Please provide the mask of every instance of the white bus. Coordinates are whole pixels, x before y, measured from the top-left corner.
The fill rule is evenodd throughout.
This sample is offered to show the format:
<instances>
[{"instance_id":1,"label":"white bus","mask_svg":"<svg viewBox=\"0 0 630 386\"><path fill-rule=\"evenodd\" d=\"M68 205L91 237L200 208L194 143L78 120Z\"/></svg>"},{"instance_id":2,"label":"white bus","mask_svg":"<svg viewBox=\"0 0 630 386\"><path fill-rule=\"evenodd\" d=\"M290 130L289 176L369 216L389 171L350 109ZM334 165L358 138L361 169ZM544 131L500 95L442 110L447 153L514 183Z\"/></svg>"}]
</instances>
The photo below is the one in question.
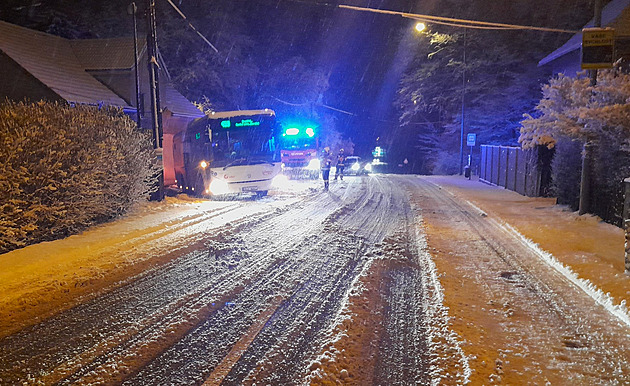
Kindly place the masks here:
<instances>
[{"instance_id":1,"label":"white bus","mask_svg":"<svg viewBox=\"0 0 630 386\"><path fill-rule=\"evenodd\" d=\"M273 180L282 170L276 143L277 130L275 112L269 108L262 110L250 110L214 112L192 122L181 140L182 144L182 165L176 167L176 177L180 188L187 193L200 196L210 196L245 193L252 193L263 197L271 187Z\"/></svg>"}]
</instances>

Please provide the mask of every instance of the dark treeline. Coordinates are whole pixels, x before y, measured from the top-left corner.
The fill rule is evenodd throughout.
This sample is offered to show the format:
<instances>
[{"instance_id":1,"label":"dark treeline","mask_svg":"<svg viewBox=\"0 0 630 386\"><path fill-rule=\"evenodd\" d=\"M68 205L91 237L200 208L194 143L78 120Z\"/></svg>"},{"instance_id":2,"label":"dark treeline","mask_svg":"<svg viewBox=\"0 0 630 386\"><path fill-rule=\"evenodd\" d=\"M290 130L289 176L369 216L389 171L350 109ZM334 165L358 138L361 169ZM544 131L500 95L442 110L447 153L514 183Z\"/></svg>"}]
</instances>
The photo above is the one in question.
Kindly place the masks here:
<instances>
[{"instance_id":1,"label":"dark treeline","mask_svg":"<svg viewBox=\"0 0 630 386\"><path fill-rule=\"evenodd\" d=\"M421 37L413 32L413 21L399 17L339 9L332 2L269 0L174 0L190 20L220 51L216 54L195 34L165 0L157 0L160 49L176 86L190 100L207 103L216 110L239 109L269 106L282 115L303 116L317 119L324 129L352 139L359 154L367 154L379 135L388 146L394 163L405 157L415 160L417 172L432 172L439 163L458 151L462 76L463 30L434 24ZM466 31L468 109L466 120L482 141L488 143L514 143L518 135L518 125L523 113L529 112L540 98L540 85L550 76L536 67L538 61L571 36L564 34L532 32ZM0 19L69 38L86 38L128 36L132 34L131 19L127 12L129 1L38 0L32 1L4 0L0 6ZM497 2L493 0L459 1L434 1L393 0L377 3L359 0L355 5L443 16L561 28L579 28L590 19L592 8L589 0L525 1ZM145 2L138 2L142 14ZM446 40L432 41L432 35Z\"/></svg>"}]
</instances>

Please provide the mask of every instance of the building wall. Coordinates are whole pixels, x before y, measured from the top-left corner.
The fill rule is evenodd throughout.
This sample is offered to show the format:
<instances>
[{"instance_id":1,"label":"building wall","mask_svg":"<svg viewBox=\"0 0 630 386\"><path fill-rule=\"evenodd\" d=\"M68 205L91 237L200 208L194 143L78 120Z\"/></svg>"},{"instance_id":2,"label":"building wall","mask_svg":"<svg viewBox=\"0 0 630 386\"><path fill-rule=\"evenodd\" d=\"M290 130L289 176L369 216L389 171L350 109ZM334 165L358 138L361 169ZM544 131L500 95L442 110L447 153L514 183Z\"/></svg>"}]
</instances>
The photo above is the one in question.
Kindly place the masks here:
<instances>
[{"instance_id":1,"label":"building wall","mask_svg":"<svg viewBox=\"0 0 630 386\"><path fill-rule=\"evenodd\" d=\"M188 125L193 119L179 116L174 116L170 111L166 110L163 114L163 154L164 176L164 182L166 186L176 184L175 169L179 166L180 171L183 167L183 150L181 140L182 135L185 131ZM177 135L179 142L173 140Z\"/></svg>"},{"instance_id":2,"label":"building wall","mask_svg":"<svg viewBox=\"0 0 630 386\"><path fill-rule=\"evenodd\" d=\"M615 28L615 32L617 36L630 36L630 8L626 8L615 20L610 26L611 27Z\"/></svg>"}]
</instances>

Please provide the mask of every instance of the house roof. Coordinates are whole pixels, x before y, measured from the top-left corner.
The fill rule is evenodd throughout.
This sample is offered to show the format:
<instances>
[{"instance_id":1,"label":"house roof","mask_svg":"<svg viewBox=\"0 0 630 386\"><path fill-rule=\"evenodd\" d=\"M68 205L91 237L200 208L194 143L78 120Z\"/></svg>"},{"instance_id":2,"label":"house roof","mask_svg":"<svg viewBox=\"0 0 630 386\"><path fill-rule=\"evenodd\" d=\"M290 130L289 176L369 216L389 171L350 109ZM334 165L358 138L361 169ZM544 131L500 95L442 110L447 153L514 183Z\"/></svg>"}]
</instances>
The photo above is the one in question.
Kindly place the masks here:
<instances>
[{"instance_id":1,"label":"house roof","mask_svg":"<svg viewBox=\"0 0 630 386\"><path fill-rule=\"evenodd\" d=\"M602 27L607 27L612 26L622 13L630 4L630 0L613 0L604 7L602 11ZM540 61L538 65L541 66L553 61L571 52L581 48L582 38L582 32L578 32L570 38L567 42ZM592 19L582 28L590 28L594 26L594 20Z\"/></svg>"},{"instance_id":2,"label":"house roof","mask_svg":"<svg viewBox=\"0 0 630 386\"><path fill-rule=\"evenodd\" d=\"M110 39L90 39L70 40L70 44L78 59L84 68L90 70L103 70L132 69L135 64L133 52L134 47L133 42L133 38L114 38ZM139 56L142 56L146 47L146 39L138 39L139 52Z\"/></svg>"},{"instance_id":3,"label":"house roof","mask_svg":"<svg viewBox=\"0 0 630 386\"><path fill-rule=\"evenodd\" d=\"M104 104L125 107L129 106L125 101L85 71L70 44L70 40L0 21L0 50L62 98L70 102L93 104Z\"/></svg>"},{"instance_id":4,"label":"house roof","mask_svg":"<svg viewBox=\"0 0 630 386\"><path fill-rule=\"evenodd\" d=\"M160 93L161 107L170 111L175 115L197 118L201 117L205 114L198 109L188 100L173 87L171 83L161 82L160 85Z\"/></svg>"},{"instance_id":5,"label":"house roof","mask_svg":"<svg viewBox=\"0 0 630 386\"><path fill-rule=\"evenodd\" d=\"M132 70L135 65L133 51L133 38L93 39L70 40L0 21L0 50L10 57L32 75L68 102L91 104L102 104L127 108L132 108L123 99L90 74L90 71ZM160 83L161 106L176 115L191 117L199 117L204 115L195 106L175 89L169 81L169 76L163 61L159 57L160 65L166 75ZM139 39L139 57L146 54L146 39Z\"/></svg>"}]
</instances>

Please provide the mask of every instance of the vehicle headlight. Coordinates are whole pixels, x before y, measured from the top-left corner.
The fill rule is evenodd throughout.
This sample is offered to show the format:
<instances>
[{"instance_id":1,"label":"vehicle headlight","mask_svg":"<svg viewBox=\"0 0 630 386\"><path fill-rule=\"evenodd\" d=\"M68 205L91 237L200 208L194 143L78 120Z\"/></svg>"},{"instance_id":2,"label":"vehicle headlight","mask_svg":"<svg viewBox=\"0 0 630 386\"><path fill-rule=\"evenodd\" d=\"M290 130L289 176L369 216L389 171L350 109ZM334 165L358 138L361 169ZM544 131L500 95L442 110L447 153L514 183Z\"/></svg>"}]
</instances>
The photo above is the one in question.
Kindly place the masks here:
<instances>
[{"instance_id":1,"label":"vehicle headlight","mask_svg":"<svg viewBox=\"0 0 630 386\"><path fill-rule=\"evenodd\" d=\"M351 169L354 171L358 171L360 167L359 163L356 163L352 165Z\"/></svg>"},{"instance_id":2,"label":"vehicle headlight","mask_svg":"<svg viewBox=\"0 0 630 386\"><path fill-rule=\"evenodd\" d=\"M312 159L309 163L306 168L308 170L319 170L321 163L319 159Z\"/></svg>"},{"instance_id":3,"label":"vehicle headlight","mask_svg":"<svg viewBox=\"0 0 630 386\"><path fill-rule=\"evenodd\" d=\"M214 195L219 195L229 193L229 187L227 182L223 180L217 178L213 178L211 181L208 190Z\"/></svg>"},{"instance_id":4,"label":"vehicle headlight","mask_svg":"<svg viewBox=\"0 0 630 386\"><path fill-rule=\"evenodd\" d=\"M372 170L372 165L373 164L369 163L365 165L364 169L369 172L373 171Z\"/></svg>"}]
</instances>

